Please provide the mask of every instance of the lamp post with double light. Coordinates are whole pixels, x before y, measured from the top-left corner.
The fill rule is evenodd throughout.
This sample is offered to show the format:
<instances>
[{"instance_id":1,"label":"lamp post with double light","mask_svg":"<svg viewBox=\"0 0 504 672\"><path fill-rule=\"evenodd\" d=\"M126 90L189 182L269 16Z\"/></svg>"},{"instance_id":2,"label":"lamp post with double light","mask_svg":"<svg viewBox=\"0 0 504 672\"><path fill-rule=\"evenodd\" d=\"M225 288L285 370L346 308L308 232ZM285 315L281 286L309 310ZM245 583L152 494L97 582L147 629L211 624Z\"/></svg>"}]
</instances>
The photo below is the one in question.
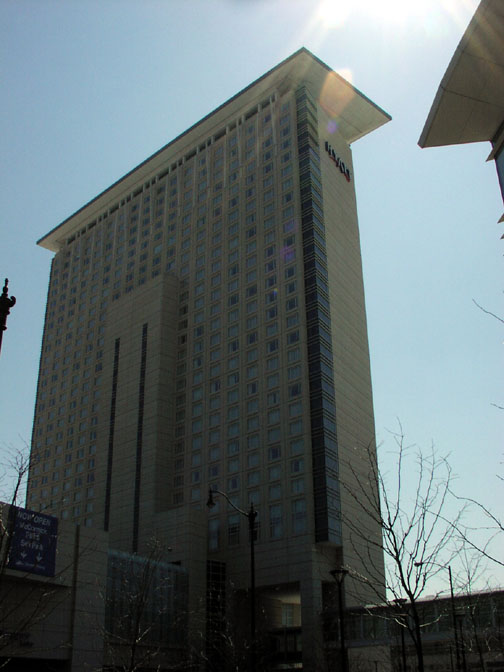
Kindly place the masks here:
<instances>
[{"instance_id":1,"label":"lamp post with double light","mask_svg":"<svg viewBox=\"0 0 504 672\"><path fill-rule=\"evenodd\" d=\"M465 615L463 608L460 608L455 611L455 621L459 628L460 644L460 668L458 668L464 672L467 672L467 665L465 648L463 630L463 626Z\"/></svg>"},{"instance_id":2,"label":"lamp post with double light","mask_svg":"<svg viewBox=\"0 0 504 672\"><path fill-rule=\"evenodd\" d=\"M342 672L348 672L348 661L345 638L345 617L343 593L343 585L345 577L348 573L347 569L342 567L330 571L331 576L335 579L338 589L338 603L339 615L340 637L340 650L341 668Z\"/></svg>"},{"instance_id":3,"label":"lamp post with double light","mask_svg":"<svg viewBox=\"0 0 504 672\"><path fill-rule=\"evenodd\" d=\"M401 608L401 612L399 615L403 621L400 626L401 641L402 663L402 672L407 672L406 653L405 642L404 629L407 625L405 621L407 614L402 610L407 601L405 598L398 598L394 600L395 604Z\"/></svg>"},{"instance_id":4,"label":"lamp post with double light","mask_svg":"<svg viewBox=\"0 0 504 672\"><path fill-rule=\"evenodd\" d=\"M215 489L209 488L207 507L210 509L215 506L214 495L222 495L230 505L239 513L247 518L248 522L250 546L250 638L251 636L249 666L250 672L256 672L256 618L255 595L255 538L257 511L254 508L253 502L251 503L248 512L236 506L225 492Z\"/></svg>"},{"instance_id":5,"label":"lamp post with double light","mask_svg":"<svg viewBox=\"0 0 504 672\"><path fill-rule=\"evenodd\" d=\"M450 600L452 615L452 622L453 626L456 655L456 668L457 672L461 672L462 667L459 643L457 628L457 619L453 585L452 573L451 566L433 562L429 562L428 564L439 567L441 569L447 569L449 576L450 596ZM428 563L418 562L414 562L416 568Z\"/></svg>"}]
</instances>

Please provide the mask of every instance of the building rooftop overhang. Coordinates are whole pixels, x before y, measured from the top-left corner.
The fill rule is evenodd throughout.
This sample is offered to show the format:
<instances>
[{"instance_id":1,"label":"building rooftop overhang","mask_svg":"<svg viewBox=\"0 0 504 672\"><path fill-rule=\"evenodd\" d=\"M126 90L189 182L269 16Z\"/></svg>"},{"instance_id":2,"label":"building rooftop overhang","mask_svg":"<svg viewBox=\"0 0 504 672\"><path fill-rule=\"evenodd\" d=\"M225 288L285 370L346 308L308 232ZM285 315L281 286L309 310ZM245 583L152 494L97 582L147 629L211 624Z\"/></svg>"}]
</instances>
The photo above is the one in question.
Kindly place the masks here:
<instances>
[{"instance_id":1,"label":"building rooftop overhang","mask_svg":"<svg viewBox=\"0 0 504 672\"><path fill-rule=\"evenodd\" d=\"M504 4L501 0L482 0L467 28L452 58L439 87L418 143L422 148L493 140L504 120Z\"/></svg>"},{"instance_id":2,"label":"building rooftop overhang","mask_svg":"<svg viewBox=\"0 0 504 672\"><path fill-rule=\"evenodd\" d=\"M88 223L129 194L140 185L152 179L166 166L182 158L195 147L208 140L228 123L234 122L239 115L246 113L248 108L259 101L270 91L275 88L282 93L302 83L306 85L310 92L334 119L343 138L350 144L389 121L391 117L342 77L332 70L305 48L302 48L220 106L136 167L36 242L41 246L56 252L65 244L68 239L79 232Z\"/></svg>"}]
</instances>

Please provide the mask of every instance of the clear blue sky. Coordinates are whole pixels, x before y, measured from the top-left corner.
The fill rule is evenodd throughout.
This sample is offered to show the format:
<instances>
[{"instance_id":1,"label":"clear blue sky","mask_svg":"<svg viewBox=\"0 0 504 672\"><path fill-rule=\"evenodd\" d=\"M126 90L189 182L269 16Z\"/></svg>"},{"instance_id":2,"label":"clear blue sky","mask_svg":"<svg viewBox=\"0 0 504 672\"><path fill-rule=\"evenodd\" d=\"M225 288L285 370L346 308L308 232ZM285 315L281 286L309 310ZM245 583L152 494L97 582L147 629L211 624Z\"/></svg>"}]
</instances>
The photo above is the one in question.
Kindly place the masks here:
<instances>
[{"instance_id":1,"label":"clear blue sky","mask_svg":"<svg viewBox=\"0 0 504 672\"><path fill-rule=\"evenodd\" d=\"M3 0L0 4L1 91L0 278L9 277L11 293L19 300L9 319L0 360L0 447L17 446L30 439L41 338L51 254L35 245L36 240L164 144L303 45L336 70L351 78L354 85L393 116L393 121L353 146L364 270L377 431L385 471L391 467L389 429L394 429L399 417L410 441L450 455L459 492L475 497L498 512L503 499L504 485L495 475L504 474L503 435L504 413L491 404L504 405L502 382L502 325L476 308L472 299L502 316L502 225L496 224L504 209L493 163L486 163L489 143L420 151L416 144L443 73L477 4L476 0L458 0L319 2L315 0Z\"/></svg>"}]
</instances>

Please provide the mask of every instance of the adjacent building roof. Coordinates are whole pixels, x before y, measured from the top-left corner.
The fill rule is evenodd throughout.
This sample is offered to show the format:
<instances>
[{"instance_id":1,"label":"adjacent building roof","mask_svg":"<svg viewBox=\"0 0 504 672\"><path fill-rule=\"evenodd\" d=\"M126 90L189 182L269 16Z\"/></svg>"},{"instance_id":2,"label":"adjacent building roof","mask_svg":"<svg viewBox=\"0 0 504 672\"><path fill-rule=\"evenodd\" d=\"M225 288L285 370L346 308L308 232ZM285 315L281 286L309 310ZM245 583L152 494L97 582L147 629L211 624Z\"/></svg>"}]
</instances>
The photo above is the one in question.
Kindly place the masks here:
<instances>
[{"instance_id":1,"label":"adjacent building roof","mask_svg":"<svg viewBox=\"0 0 504 672\"><path fill-rule=\"evenodd\" d=\"M421 148L493 140L498 132L504 120L504 0L482 0L466 30L453 56L439 87L418 144Z\"/></svg>"}]
</instances>

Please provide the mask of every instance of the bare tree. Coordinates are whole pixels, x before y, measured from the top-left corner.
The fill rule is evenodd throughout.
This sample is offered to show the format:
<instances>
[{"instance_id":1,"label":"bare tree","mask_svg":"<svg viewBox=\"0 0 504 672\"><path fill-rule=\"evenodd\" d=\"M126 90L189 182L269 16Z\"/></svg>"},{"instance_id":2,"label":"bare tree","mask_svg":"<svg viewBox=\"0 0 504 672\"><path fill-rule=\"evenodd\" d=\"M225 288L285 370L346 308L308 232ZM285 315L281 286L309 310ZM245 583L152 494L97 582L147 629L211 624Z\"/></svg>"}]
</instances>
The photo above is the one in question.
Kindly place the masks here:
<instances>
[{"instance_id":1,"label":"bare tree","mask_svg":"<svg viewBox=\"0 0 504 672\"><path fill-rule=\"evenodd\" d=\"M13 520L15 511L14 507L19 503L20 496L24 487L30 464L28 448L20 450L8 448L4 450L7 458L0 466L0 477L1 491L0 502L3 498L9 505L0 511L0 581L5 571L8 560L10 546L12 538L12 532Z\"/></svg>"},{"instance_id":2,"label":"bare tree","mask_svg":"<svg viewBox=\"0 0 504 672\"><path fill-rule=\"evenodd\" d=\"M451 491L453 497L463 504L464 508L470 508L480 514L486 522L486 525L473 526L465 524L464 520L460 518L453 523L453 528L460 537L464 545L491 562L504 568L504 558L493 552L492 547L494 542L501 538L504 533L504 519L482 503L468 497L462 497L455 492ZM485 308L473 299L473 303L484 313L504 324L504 319L495 313ZM502 405L492 403L497 409L504 410ZM504 482L504 477L497 473L497 478Z\"/></svg>"},{"instance_id":3,"label":"bare tree","mask_svg":"<svg viewBox=\"0 0 504 672\"><path fill-rule=\"evenodd\" d=\"M112 669L127 672L150 669L185 669L187 665L185 658L187 647L186 637L187 625L185 573L165 560L160 542L152 541L147 556L117 552L109 553L109 566L105 607L105 630L103 634L106 646L106 662Z\"/></svg>"},{"instance_id":4,"label":"bare tree","mask_svg":"<svg viewBox=\"0 0 504 672\"><path fill-rule=\"evenodd\" d=\"M504 532L504 520L483 504L471 498L459 496L455 492L451 491L452 496L457 500L462 503L465 509L471 509L481 515L486 522L486 525L478 525L477 527L467 524L463 518L459 518L452 523L453 530L460 538L464 545L470 548L487 560L504 568L504 559L497 554L492 550L492 546L497 540L501 539Z\"/></svg>"},{"instance_id":5,"label":"bare tree","mask_svg":"<svg viewBox=\"0 0 504 672\"><path fill-rule=\"evenodd\" d=\"M66 595L64 590L57 591L53 583L45 581L33 581L31 575L9 570L9 563L19 503L23 493L29 469L29 450L27 446L22 449L7 448L4 452L7 458L1 466L0 482L2 495L7 501L0 503L0 603L2 607L0 611L0 668L6 665L12 656L26 649L28 633L35 626L45 620L60 604Z\"/></svg>"},{"instance_id":6,"label":"bare tree","mask_svg":"<svg viewBox=\"0 0 504 672\"><path fill-rule=\"evenodd\" d=\"M456 536L454 530L463 512L459 510L452 516L447 515L453 477L451 468L446 458L438 456L433 446L426 454L414 446L407 446L401 425L398 431L392 435L396 445L397 460L394 479L387 477L379 470L371 446L367 452L366 464L346 464L351 475L352 485L342 482L342 486L353 501L354 507L362 515L343 516L342 522L349 532L351 546L365 572L356 575L351 566L347 567L356 579L374 590L378 601L383 600L383 576L372 560L377 548L385 555L385 587L392 604L387 611L399 626L408 630L415 650L419 672L424 672L424 656L422 644L422 628L430 624L423 622L422 610L418 602L430 580L446 567L455 554ZM371 532L378 525L382 533L379 539Z\"/></svg>"}]
</instances>

